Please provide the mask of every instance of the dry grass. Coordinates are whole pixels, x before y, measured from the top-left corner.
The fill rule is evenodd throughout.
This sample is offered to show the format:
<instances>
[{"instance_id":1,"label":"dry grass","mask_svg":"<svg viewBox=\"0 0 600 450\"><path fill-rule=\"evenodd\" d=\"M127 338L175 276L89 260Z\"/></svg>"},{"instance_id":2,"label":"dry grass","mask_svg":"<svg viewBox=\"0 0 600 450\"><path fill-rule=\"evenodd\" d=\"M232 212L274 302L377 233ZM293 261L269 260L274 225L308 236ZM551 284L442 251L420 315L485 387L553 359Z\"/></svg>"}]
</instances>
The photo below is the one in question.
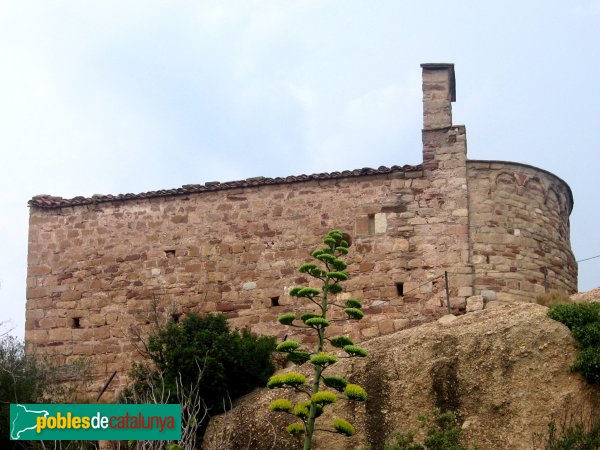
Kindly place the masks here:
<instances>
[{"instance_id":1,"label":"dry grass","mask_svg":"<svg viewBox=\"0 0 600 450\"><path fill-rule=\"evenodd\" d=\"M547 307L550 307L556 304L571 304L575 303L566 292L557 290L552 290L548 292L537 296L536 297L533 302Z\"/></svg>"}]
</instances>

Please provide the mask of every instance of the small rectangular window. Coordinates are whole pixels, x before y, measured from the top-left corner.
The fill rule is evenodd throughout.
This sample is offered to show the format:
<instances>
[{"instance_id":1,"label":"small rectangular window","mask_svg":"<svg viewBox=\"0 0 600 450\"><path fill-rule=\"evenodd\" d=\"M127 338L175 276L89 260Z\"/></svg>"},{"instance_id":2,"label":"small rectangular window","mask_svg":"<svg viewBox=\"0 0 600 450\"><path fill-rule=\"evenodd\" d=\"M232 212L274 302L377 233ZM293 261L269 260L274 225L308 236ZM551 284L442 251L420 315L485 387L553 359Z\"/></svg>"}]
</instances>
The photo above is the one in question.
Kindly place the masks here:
<instances>
[{"instance_id":1,"label":"small rectangular window","mask_svg":"<svg viewBox=\"0 0 600 450\"><path fill-rule=\"evenodd\" d=\"M400 282L396 282L398 283L395 283L398 296L403 297L404 295L404 283Z\"/></svg>"},{"instance_id":2,"label":"small rectangular window","mask_svg":"<svg viewBox=\"0 0 600 450\"><path fill-rule=\"evenodd\" d=\"M275 296L277 297L272 297L270 298L271 302L271 306L273 307L277 306L281 306L279 304L279 296Z\"/></svg>"},{"instance_id":3,"label":"small rectangular window","mask_svg":"<svg viewBox=\"0 0 600 450\"><path fill-rule=\"evenodd\" d=\"M368 217L368 234L370 235L374 235L375 233L375 215L373 214L369 214Z\"/></svg>"},{"instance_id":4,"label":"small rectangular window","mask_svg":"<svg viewBox=\"0 0 600 450\"><path fill-rule=\"evenodd\" d=\"M174 251L176 250L165 250L165 255L169 258L174 257L176 252Z\"/></svg>"},{"instance_id":5,"label":"small rectangular window","mask_svg":"<svg viewBox=\"0 0 600 450\"><path fill-rule=\"evenodd\" d=\"M79 317L75 317L71 318L71 328L72 328L76 329L81 328L80 319Z\"/></svg>"}]
</instances>

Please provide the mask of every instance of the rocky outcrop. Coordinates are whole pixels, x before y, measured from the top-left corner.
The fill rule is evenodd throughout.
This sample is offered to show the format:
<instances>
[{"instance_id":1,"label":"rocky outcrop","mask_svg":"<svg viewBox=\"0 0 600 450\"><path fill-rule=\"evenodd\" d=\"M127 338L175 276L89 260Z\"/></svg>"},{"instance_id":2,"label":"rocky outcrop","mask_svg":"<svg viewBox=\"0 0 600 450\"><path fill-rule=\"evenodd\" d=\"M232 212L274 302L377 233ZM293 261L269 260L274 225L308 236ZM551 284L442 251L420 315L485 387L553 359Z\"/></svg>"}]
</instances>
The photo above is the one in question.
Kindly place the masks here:
<instances>
[{"instance_id":1,"label":"rocky outcrop","mask_svg":"<svg viewBox=\"0 0 600 450\"><path fill-rule=\"evenodd\" d=\"M600 404L600 389L589 386L579 375L570 372L569 367L575 360L578 351L566 326L547 318L547 308L533 304L515 304L474 312L449 321L434 322L371 340L364 345L369 351L369 358L343 360L330 369L332 373L342 374L364 386L370 395L366 403L358 404L339 400L320 420L320 427L328 428L333 416L344 417L353 422L359 432L351 439L325 432L316 432L315 449L359 449L367 443L377 450L397 431L418 430L418 415L435 407L454 410L463 423L463 436L481 449L534 449L536 433L544 434L550 421L580 420L590 415L593 407ZM282 397L283 391L260 389L239 400L234 409L226 415L213 418L204 441L208 448L296 449L302 446L285 434L284 427L294 418L269 412L267 406L273 399ZM309 372L311 367L300 368Z\"/></svg>"}]
</instances>

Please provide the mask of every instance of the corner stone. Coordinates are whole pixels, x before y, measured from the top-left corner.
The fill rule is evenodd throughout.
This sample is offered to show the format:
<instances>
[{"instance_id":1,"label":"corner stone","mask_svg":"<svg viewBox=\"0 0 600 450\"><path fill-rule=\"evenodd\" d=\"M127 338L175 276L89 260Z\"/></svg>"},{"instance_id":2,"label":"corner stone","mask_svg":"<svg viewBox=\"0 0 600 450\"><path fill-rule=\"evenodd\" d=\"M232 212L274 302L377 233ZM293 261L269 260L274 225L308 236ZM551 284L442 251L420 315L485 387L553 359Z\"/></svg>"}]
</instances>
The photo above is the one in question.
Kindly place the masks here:
<instances>
[{"instance_id":1,"label":"corner stone","mask_svg":"<svg viewBox=\"0 0 600 450\"><path fill-rule=\"evenodd\" d=\"M470 312L479 311L484 309L484 297L481 295L477 295L469 297L468 297L466 301L466 312L468 313Z\"/></svg>"}]
</instances>

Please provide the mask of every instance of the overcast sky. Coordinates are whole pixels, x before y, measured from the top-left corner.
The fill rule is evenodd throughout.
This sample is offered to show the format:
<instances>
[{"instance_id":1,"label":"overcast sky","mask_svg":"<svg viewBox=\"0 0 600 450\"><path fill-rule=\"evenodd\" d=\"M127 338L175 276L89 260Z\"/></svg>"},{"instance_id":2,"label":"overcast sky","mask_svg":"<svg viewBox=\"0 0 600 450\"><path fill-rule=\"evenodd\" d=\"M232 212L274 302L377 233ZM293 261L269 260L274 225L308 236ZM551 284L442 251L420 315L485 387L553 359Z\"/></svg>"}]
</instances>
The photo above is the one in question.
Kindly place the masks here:
<instances>
[{"instance_id":1,"label":"overcast sky","mask_svg":"<svg viewBox=\"0 0 600 450\"><path fill-rule=\"evenodd\" d=\"M50 1L0 0L0 265L0 321L11 319L20 337L24 327L28 213L27 200L42 193L68 197L148 191L210 181L226 181L256 176L277 176L421 162L421 109L420 62L455 62L457 85L454 124L466 124L469 158L511 160L541 167L566 180L573 190L575 205L571 218L571 239L577 260L600 254L598 169L600 165L600 0L546 1L354 1L350 0L240 1L62 0ZM600 285L600 258L579 264L579 289L585 291Z\"/></svg>"}]
</instances>

